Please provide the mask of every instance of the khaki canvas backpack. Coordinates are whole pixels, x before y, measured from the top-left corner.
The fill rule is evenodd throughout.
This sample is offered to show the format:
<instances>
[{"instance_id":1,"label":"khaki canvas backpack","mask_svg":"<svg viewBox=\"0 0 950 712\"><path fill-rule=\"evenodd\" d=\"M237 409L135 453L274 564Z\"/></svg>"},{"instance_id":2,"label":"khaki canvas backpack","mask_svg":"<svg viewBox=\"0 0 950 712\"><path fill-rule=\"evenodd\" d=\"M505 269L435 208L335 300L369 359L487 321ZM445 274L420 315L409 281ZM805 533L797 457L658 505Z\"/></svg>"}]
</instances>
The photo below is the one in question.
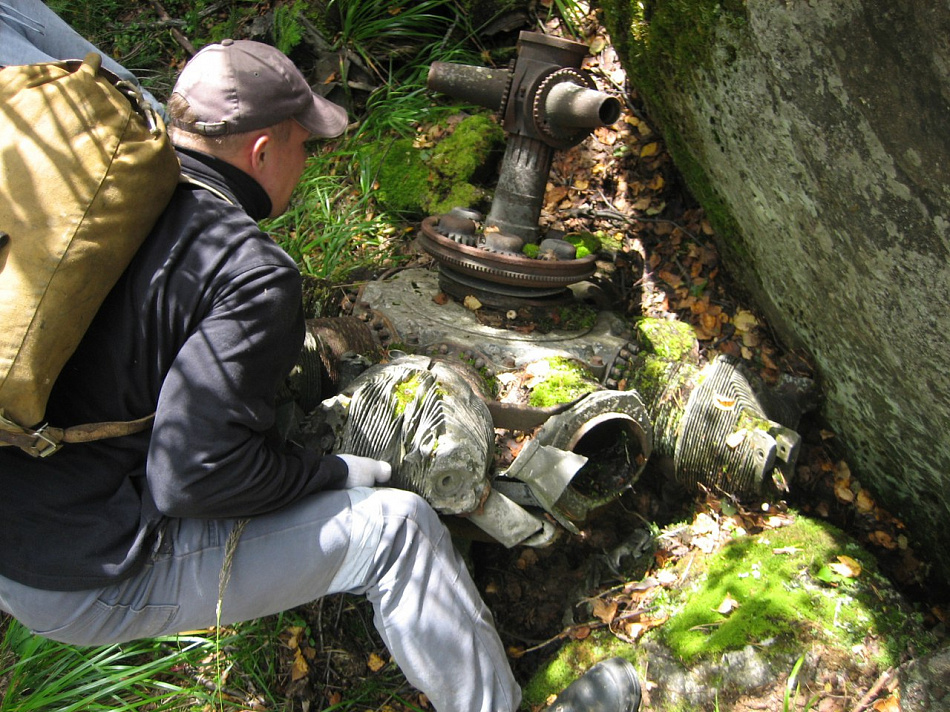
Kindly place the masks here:
<instances>
[{"instance_id":1,"label":"khaki canvas backpack","mask_svg":"<svg viewBox=\"0 0 950 712\"><path fill-rule=\"evenodd\" d=\"M181 169L160 117L135 88L100 68L101 57L92 53L82 60L0 68L0 445L14 445L34 455L50 455L64 442L78 442L136 432L149 426L150 416L133 422L87 424L63 429L44 423L47 400L60 371L74 351L102 303L171 199Z\"/></svg>"}]
</instances>

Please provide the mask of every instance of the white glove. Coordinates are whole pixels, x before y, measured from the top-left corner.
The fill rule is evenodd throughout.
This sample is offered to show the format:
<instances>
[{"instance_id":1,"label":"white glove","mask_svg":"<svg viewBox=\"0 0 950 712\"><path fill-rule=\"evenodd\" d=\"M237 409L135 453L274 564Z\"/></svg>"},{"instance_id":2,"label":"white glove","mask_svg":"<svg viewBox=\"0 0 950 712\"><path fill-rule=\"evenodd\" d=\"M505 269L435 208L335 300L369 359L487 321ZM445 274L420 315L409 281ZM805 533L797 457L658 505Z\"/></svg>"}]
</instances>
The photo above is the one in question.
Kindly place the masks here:
<instances>
[{"instance_id":1,"label":"white glove","mask_svg":"<svg viewBox=\"0 0 950 712\"><path fill-rule=\"evenodd\" d=\"M392 475L391 465L387 462L366 457L349 454L336 455L346 463L348 471L344 488L361 487L371 487L377 484L388 482Z\"/></svg>"}]
</instances>

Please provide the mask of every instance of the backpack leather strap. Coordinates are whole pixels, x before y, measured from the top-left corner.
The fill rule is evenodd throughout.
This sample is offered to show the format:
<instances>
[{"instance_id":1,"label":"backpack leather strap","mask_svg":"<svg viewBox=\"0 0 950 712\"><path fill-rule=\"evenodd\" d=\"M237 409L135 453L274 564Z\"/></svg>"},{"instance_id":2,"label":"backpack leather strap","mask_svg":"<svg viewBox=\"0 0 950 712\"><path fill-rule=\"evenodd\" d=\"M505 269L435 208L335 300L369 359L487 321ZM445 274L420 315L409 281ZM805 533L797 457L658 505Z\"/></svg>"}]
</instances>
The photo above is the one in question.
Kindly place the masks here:
<instances>
[{"instance_id":1,"label":"backpack leather strap","mask_svg":"<svg viewBox=\"0 0 950 712\"><path fill-rule=\"evenodd\" d=\"M15 446L35 457L45 457L51 455L67 443L82 443L134 434L149 429L154 421L155 414L131 421L116 421L85 424L63 428L56 428L45 424L36 429L24 428L9 420L0 413L0 446Z\"/></svg>"}]
</instances>

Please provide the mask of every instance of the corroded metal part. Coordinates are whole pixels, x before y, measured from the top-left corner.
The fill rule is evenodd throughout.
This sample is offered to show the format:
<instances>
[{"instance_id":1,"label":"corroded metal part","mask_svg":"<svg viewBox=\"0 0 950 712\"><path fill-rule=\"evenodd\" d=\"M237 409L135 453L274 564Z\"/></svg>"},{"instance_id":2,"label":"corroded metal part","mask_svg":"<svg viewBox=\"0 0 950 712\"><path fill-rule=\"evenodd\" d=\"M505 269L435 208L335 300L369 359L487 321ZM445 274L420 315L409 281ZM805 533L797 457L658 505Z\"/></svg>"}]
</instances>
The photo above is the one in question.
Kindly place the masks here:
<instances>
[{"instance_id":1,"label":"corroded metal part","mask_svg":"<svg viewBox=\"0 0 950 712\"><path fill-rule=\"evenodd\" d=\"M584 44L533 32L522 32L519 37L519 52L512 68L507 71L474 66L433 63L427 80L429 88L497 110L508 138L496 191L486 223L503 233L521 238L525 243L538 243L540 235L538 223L554 150L568 148L584 140L595 128L615 123L620 117L622 106L616 97L597 91L589 74L580 68L589 48Z\"/></svg>"},{"instance_id":2,"label":"corroded metal part","mask_svg":"<svg viewBox=\"0 0 950 712\"><path fill-rule=\"evenodd\" d=\"M595 257L590 255L580 259L561 261L536 260L523 256L495 253L458 243L438 233L436 227L441 219L437 216L430 216L422 221L420 241L425 250L431 254L444 265L461 274L500 283L524 287L555 288L564 287L591 277L596 270Z\"/></svg>"},{"instance_id":3,"label":"corroded metal part","mask_svg":"<svg viewBox=\"0 0 950 712\"><path fill-rule=\"evenodd\" d=\"M531 439L509 468L505 471L504 476L509 479L524 482L537 505L554 516L560 524L573 533L579 533L570 517L564 515L557 506L558 500L562 497L577 473L587 462L589 458L570 451L543 445L536 439ZM504 490L504 485L500 481L496 483L496 489Z\"/></svg>"},{"instance_id":4,"label":"corroded metal part","mask_svg":"<svg viewBox=\"0 0 950 712\"><path fill-rule=\"evenodd\" d=\"M567 410L549 418L534 437L540 446L548 446L580 455L587 453L602 455L607 445L625 444L625 466L614 469L608 482L593 473L587 479L583 468L560 495L554 507L558 519L583 523L592 511L614 500L639 478L653 450L653 427L648 413L638 393L631 391L600 390L586 395Z\"/></svg>"},{"instance_id":5,"label":"corroded metal part","mask_svg":"<svg viewBox=\"0 0 950 712\"><path fill-rule=\"evenodd\" d=\"M476 232L477 224L474 211L459 208L455 208L448 213L441 215L434 227L439 234L452 240L457 243L474 247L476 243Z\"/></svg>"},{"instance_id":6,"label":"corroded metal part","mask_svg":"<svg viewBox=\"0 0 950 712\"><path fill-rule=\"evenodd\" d=\"M478 509L488 494L490 457L494 441L494 433L488 409L463 377L446 364L425 357L405 356L390 363L374 366L362 374L340 395L323 402L324 417L337 435L332 452L344 452L388 461L393 467L392 485L419 493L438 511L447 514L469 513Z\"/></svg>"},{"instance_id":7,"label":"corroded metal part","mask_svg":"<svg viewBox=\"0 0 950 712\"><path fill-rule=\"evenodd\" d=\"M498 542L509 548L520 545L525 546L542 547L552 542L557 534L555 525L542 517L528 511L507 497L499 490L493 489L480 510L466 517L473 523Z\"/></svg>"},{"instance_id":8,"label":"corroded metal part","mask_svg":"<svg viewBox=\"0 0 950 712\"><path fill-rule=\"evenodd\" d=\"M702 377L690 396L682 417L681 432L676 440L674 462L677 479L689 486L701 481L706 486L740 494L760 493L776 469L779 474L779 488L791 477L800 445L800 435L768 418L749 382L737 367L737 360L722 354L706 368Z\"/></svg>"}]
</instances>

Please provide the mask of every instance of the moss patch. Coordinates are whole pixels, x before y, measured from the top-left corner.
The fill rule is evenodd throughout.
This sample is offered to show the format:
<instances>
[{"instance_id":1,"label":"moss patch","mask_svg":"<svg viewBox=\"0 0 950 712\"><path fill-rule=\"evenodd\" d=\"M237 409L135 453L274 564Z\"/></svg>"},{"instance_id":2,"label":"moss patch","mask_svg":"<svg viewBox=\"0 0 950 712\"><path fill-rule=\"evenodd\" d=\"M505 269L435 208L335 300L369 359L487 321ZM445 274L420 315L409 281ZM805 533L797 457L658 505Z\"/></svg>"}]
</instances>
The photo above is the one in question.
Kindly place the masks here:
<instances>
[{"instance_id":1,"label":"moss patch","mask_svg":"<svg viewBox=\"0 0 950 712\"><path fill-rule=\"evenodd\" d=\"M708 555L697 549L668 568L675 583L643 603L650 619L670 618L635 641L624 641L606 630L593 630L589 636L565 643L524 687L524 703L532 708L541 705L596 662L616 655L630 660L645 680L657 673L657 650L670 651L680 660L678 669L722 693L728 690L716 677L716 666L724 665L723 653L755 648L759 657L777 671L789 670L794 660L807 656L839 661L843 670L866 669L871 662L880 671L898 664L910 646L922 656L938 644L876 568L873 557L842 532L827 523L792 513L786 526L749 536L735 530L732 542ZM666 696L661 689L652 703L662 710L693 710L701 708ZM846 556L860 563L861 571L855 576L844 575L831 567L841 563ZM671 525L664 537L683 530L682 522ZM702 530L698 520L689 528L696 537ZM736 602L729 612L722 604L728 598Z\"/></svg>"},{"instance_id":2,"label":"moss patch","mask_svg":"<svg viewBox=\"0 0 950 712\"><path fill-rule=\"evenodd\" d=\"M419 390L424 385L422 377L419 373L413 373L405 380L396 385L393 394L393 402L394 412L396 416L402 415L413 401L417 399Z\"/></svg>"},{"instance_id":3,"label":"moss patch","mask_svg":"<svg viewBox=\"0 0 950 712\"><path fill-rule=\"evenodd\" d=\"M412 139L406 138L394 141L388 150L381 166L378 179L379 183L378 198L390 209L401 213L422 214L422 205L426 202L430 190L429 179L429 170L422 153L414 147Z\"/></svg>"},{"instance_id":4,"label":"moss patch","mask_svg":"<svg viewBox=\"0 0 950 712\"><path fill-rule=\"evenodd\" d=\"M631 647L611 635L595 633L583 641L564 646L555 658L540 670L523 688L523 704L532 707L545 704L550 696L557 694L597 662L616 656L626 657L632 661Z\"/></svg>"},{"instance_id":5,"label":"moss patch","mask_svg":"<svg viewBox=\"0 0 950 712\"><path fill-rule=\"evenodd\" d=\"M598 384L589 370L580 363L571 359L556 357L537 362L529 367L532 378L530 386L529 405L536 407L546 407L569 402L598 389Z\"/></svg>"},{"instance_id":6,"label":"moss patch","mask_svg":"<svg viewBox=\"0 0 950 712\"><path fill-rule=\"evenodd\" d=\"M643 350L667 361L690 361L695 362L697 358L698 344L693 328L689 323L655 318L642 318L636 324L638 342Z\"/></svg>"},{"instance_id":7,"label":"moss patch","mask_svg":"<svg viewBox=\"0 0 950 712\"><path fill-rule=\"evenodd\" d=\"M486 185L494 175L493 169L504 146L504 131L488 114L475 114L460 121L450 133L431 149L418 148L410 138L394 140L383 161L378 177L380 201L388 208L395 211L414 215L439 214L447 212L456 206L480 209L486 206L490 197Z\"/></svg>"},{"instance_id":8,"label":"moss patch","mask_svg":"<svg viewBox=\"0 0 950 712\"><path fill-rule=\"evenodd\" d=\"M781 655L798 654L815 643L847 652L872 640L881 665L896 665L911 636L918 647L925 639L883 577L877 571L873 557L831 525L797 515L790 525L754 536L740 536L704 561L699 575L692 578L690 584L671 593L669 604L670 620L657 631L661 640L684 662L718 658L723 652L740 650L751 644ZM848 560L859 562L861 572L854 576L840 573L849 569Z\"/></svg>"}]
</instances>

